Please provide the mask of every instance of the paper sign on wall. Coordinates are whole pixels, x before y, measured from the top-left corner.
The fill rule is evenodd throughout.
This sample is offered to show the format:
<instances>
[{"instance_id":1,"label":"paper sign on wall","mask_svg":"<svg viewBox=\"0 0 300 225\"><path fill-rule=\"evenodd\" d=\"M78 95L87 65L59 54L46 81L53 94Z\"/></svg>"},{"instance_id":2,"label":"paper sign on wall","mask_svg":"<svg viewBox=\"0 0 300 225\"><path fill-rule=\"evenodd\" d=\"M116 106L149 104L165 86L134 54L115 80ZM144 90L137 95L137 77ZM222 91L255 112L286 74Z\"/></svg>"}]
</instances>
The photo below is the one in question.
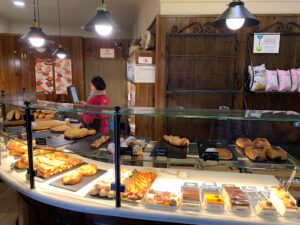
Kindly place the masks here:
<instances>
[{"instance_id":1,"label":"paper sign on wall","mask_svg":"<svg viewBox=\"0 0 300 225\"><path fill-rule=\"evenodd\" d=\"M150 65L144 66L139 65L135 66L134 76L133 78L133 82L138 83L155 83L155 66Z\"/></svg>"},{"instance_id":2,"label":"paper sign on wall","mask_svg":"<svg viewBox=\"0 0 300 225\"><path fill-rule=\"evenodd\" d=\"M115 49L111 48L100 48L100 58L115 58Z\"/></svg>"},{"instance_id":3,"label":"paper sign on wall","mask_svg":"<svg viewBox=\"0 0 300 225\"><path fill-rule=\"evenodd\" d=\"M253 53L279 53L280 41L280 34L270 34L256 33L255 35L254 33L254 38Z\"/></svg>"},{"instance_id":4,"label":"paper sign on wall","mask_svg":"<svg viewBox=\"0 0 300 225\"><path fill-rule=\"evenodd\" d=\"M72 84L72 72L71 59L56 59L55 62L55 80L56 94L67 94L67 87L71 86Z\"/></svg>"},{"instance_id":5,"label":"paper sign on wall","mask_svg":"<svg viewBox=\"0 0 300 225\"><path fill-rule=\"evenodd\" d=\"M138 57L138 63L141 64L152 64L152 57Z\"/></svg>"},{"instance_id":6,"label":"paper sign on wall","mask_svg":"<svg viewBox=\"0 0 300 225\"><path fill-rule=\"evenodd\" d=\"M35 61L35 67L36 87L36 91L42 91L44 95L45 94L52 94L54 89L53 86L53 63L51 59L49 58L36 58Z\"/></svg>"}]
</instances>

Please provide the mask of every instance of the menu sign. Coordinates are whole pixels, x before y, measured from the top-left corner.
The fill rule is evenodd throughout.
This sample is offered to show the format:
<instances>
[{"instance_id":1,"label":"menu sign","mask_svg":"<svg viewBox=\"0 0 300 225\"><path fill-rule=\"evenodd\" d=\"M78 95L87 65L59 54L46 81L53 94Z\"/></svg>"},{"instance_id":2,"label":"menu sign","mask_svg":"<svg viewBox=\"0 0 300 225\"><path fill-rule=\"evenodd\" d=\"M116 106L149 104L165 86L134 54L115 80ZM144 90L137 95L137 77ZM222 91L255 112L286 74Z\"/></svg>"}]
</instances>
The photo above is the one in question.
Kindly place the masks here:
<instances>
[{"instance_id":1,"label":"menu sign","mask_svg":"<svg viewBox=\"0 0 300 225\"><path fill-rule=\"evenodd\" d=\"M72 72L71 59L56 59L55 62L55 82L56 94L67 94L67 87L71 86L72 84Z\"/></svg>"},{"instance_id":2,"label":"menu sign","mask_svg":"<svg viewBox=\"0 0 300 225\"><path fill-rule=\"evenodd\" d=\"M53 92L53 67L53 63L51 59L49 58L43 58L45 59L40 58L36 58L35 61L35 67L36 87L36 91L40 91L44 93L42 94L52 94Z\"/></svg>"}]
</instances>

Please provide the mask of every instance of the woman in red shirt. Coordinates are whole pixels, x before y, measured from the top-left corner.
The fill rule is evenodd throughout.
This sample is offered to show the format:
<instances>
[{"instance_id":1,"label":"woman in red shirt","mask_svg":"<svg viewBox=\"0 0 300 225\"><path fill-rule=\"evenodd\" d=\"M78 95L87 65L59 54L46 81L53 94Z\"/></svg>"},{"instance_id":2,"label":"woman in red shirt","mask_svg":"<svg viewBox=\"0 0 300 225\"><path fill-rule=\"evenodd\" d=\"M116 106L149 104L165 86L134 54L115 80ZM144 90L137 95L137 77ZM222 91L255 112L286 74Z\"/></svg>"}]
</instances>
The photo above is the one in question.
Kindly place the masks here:
<instances>
[{"instance_id":1,"label":"woman in red shirt","mask_svg":"<svg viewBox=\"0 0 300 225\"><path fill-rule=\"evenodd\" d=\"M83 101L79 102L82 104L94 105L105 106L109 106L110 104L109 99L106 94L106 85L103 79L99 76L95 76L91 81L91 85L90 83L91 89L90 96L88 97L88 101L87 103ZM97 132L104 133L109 133L109 124L107 120L106 121L107 115L101 114L85 113L83 114L82 115L82 123L87 127L95 129Z\"/></svg>"}]
</instances>

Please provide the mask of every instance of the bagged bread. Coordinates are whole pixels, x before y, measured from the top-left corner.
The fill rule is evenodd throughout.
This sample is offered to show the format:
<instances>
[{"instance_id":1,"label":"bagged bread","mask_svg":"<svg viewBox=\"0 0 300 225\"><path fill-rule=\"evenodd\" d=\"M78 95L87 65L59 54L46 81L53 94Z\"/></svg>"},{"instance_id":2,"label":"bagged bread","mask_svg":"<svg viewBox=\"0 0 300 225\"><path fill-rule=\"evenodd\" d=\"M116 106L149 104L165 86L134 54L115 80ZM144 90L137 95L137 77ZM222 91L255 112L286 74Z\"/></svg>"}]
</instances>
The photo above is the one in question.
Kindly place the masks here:
<instances>
[{"instance_id":1,"label":"bagged bread","mask_svg":"<svg viewBox=\"0 0 300 225\"><path fill-rule=\"evenodd\" d=\"M296 69L291 69L291 73L292 85L291 91L298 91L299 87L299 81L298 74Z\"/></svg>"},{"instance_id":2,"label":"bagged bread","mask_svg":"<svg viewBox=\"0 0 300 225\"><path fill-rule=\"evenodd\" d=\"M278 91L279 87L278 79L278 75L276 70L266 70L266 91Z\"/></svg>"},{"instance_id":3,"label":"bagged bread","mask_svg":"<svg viewBox=\"0 0 300 225\"><path fill-rule=\"evenodd\" d=\"M266 88L266 71L265 64L261 64L263 65L253 67L251 66L248 67L249 73L251 77L251 83L250 87L251 91L264 91Z\"/></svg>"},{"instance_id":4,"label":"bagged bread","mask_svg":"<svg viewBox=\"0 0 300 225\"><path fill-rule=\"evenodd\" d=\"M278 71L279 85L279 91L282 92L288 92L292 90L292 82L291 78L290 71L280 70L276 70Z\"/></svg>"}]
</instances>

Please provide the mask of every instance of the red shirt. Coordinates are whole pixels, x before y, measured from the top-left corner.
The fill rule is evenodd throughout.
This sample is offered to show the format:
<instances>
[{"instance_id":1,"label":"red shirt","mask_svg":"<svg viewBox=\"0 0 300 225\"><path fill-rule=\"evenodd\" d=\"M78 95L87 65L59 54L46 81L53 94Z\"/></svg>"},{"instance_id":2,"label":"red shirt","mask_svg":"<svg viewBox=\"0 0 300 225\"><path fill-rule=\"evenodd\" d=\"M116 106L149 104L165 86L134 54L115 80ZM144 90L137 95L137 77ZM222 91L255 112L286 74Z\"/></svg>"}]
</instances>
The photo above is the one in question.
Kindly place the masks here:
<instances>
[{"instance_id":1,"label":"red shirt","mask_svg":"<svg viewBox=\"0 0 300 225\"><path fill-rule=\"evenodd\" d=\"M101 122L100 131L96 131L102 133L109 133L109 125L107 119L106 121L107 115L103 114L86 113L82 115L82 120L83 124L91 124L93 123L95 119L101 119ZM105 106L109 106L110 104L108 97L105 95L97 95L92 97L91 97L89 101L88 100L88 105L94 105Z\"/></svg>"}]
</instances>

